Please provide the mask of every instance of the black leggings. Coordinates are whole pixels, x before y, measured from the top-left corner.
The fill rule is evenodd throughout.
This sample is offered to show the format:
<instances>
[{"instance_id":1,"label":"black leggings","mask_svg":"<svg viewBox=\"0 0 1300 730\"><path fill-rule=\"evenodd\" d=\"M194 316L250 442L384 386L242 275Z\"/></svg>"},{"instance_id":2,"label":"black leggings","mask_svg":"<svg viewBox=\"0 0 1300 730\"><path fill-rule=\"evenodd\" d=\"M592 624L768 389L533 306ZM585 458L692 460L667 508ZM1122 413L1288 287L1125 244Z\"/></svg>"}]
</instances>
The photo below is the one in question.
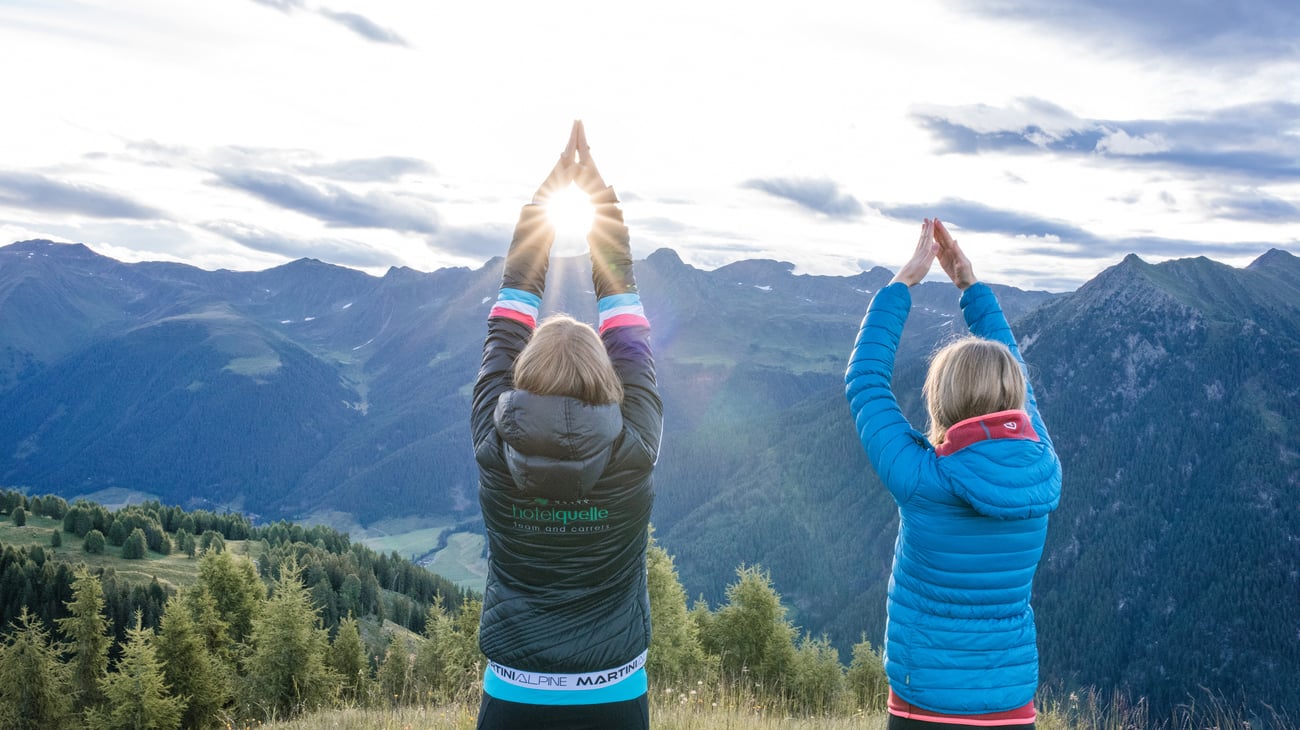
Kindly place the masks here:
<instances>
[{"instance_id":1,"label":"black leggings","mask_svg":"<svg viewBox=\"0 0 1300 730\"><path fill-rule=\"evenodd\" d=\"M518 703L497 699L484 693L476 725L479 730L538 730L544 728L559 730L649 730L649 716L648 695L643 694L639 698L625 701L590 705L539 705Z\"/></svg>"},{"instance_id":2,"label":"black leggings","mask_svg":"<svg viewBox=\"0 0 1300 730\"><path fill-rule=\"evenodd\" d=\"M979 730L1035 730L1035 723L1030 723L989 727L972 725L941 723L899 717L889 713L887 730L956 730L968 728Z\"/></svg>"}]
</instances>

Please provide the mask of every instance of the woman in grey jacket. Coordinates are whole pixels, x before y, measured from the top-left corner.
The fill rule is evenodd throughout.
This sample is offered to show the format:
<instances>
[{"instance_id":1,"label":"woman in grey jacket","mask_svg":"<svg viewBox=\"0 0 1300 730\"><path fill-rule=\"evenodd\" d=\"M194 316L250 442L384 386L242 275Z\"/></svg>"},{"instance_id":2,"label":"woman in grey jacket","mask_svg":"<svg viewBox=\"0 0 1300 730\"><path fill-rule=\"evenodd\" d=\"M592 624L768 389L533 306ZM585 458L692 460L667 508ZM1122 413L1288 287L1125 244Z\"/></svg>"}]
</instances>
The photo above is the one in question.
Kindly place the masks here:
<instances>
[{"instance_id":1,"label":"woman in grey jacket","mask_svg":"<svg viewBox=\"0 0 1300 730\"><path fill-rule=\"evenodd\" d=\"M480 628L480 647L488 659L479 728L649 728L645 664L651 634L645 563L653 489L651 478L661 438L662 416L647 322L636 287L627 230L613 188L606 186L591 157L581 122L576 122L566 151L520 217L506 260L501 289L489 316L482 364L474 390L472 417L473 440L480 473L480 501L488 537L489 567ZM600 331L562 315L537 323L555 229L545 214L549 198L572 181L590 196L596 216L588 238Z\"/></svg>"}]
</instances>

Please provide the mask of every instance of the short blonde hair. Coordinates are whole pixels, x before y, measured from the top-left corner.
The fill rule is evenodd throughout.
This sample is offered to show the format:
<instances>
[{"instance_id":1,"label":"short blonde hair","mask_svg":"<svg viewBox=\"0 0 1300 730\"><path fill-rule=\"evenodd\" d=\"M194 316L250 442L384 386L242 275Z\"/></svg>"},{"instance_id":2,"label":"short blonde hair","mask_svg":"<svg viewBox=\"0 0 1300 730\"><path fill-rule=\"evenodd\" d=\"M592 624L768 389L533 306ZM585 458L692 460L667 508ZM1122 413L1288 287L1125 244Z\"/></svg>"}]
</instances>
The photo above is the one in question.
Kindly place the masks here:
<instances>
[{"instance_id":1,"label":"short blonde hair","mask_svg":"<svg viewBox=\"0 0 1300 730\"><path fill-rule=\"evenodd\" d=\"M572 397L593 405L622 403L623 387L599 336L590 325L561 314L548 317L539 325L515 362L513 375L515 387L539 395L555 395Z\"/></svg>"},{"instance_id":2,"label":"short blonde hair","mask_svg":"<svg viewBox=\"0 0 1300 730\"><path fill-rule=\"evenodd\" d=\"M996 341L970 336L955 341L938 350L932 358L923 388L930 421L929 440L936 446L943 443L950 427L963 420L1001 411L1023 409L1027 398L1026 380L1020 365L1006 345Z\"/></svg>"}]
</instances>

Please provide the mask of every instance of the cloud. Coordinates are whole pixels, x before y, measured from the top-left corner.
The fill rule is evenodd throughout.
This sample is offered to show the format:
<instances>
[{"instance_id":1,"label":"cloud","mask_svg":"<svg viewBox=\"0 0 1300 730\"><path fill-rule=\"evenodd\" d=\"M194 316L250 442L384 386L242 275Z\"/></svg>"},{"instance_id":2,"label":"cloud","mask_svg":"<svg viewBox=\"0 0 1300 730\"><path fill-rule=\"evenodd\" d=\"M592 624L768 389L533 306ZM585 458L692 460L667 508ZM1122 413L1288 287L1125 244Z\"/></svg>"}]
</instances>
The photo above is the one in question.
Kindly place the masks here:
<instances>
[{"instance_id":1,"label":"cloud","mask_svg":"<svg viewBox=\"0 0 1300 730\"><path fill-rule=\"evenodd\" d=\"M302 0L253 0L253 2L287 13L304 7Z\"/></svg>"},{"instance_id":2,"label":"cloud","mask_svg":"<svg viewBox=\"0 0 1300 730\"><path fill-rule=\"evenodd\" d=\"M1074 291L1087 281L1088 277L1049 274L1040 269L1010 267L999 270L1000 278L1013 277L1030 283L1026 285L1016 285L1022 288L1039 290L1058 293Z\"/></svg>"},{"instance_id":3,"label":"cloud","mask_svg":"<svg viewBox=\"0 0 1300 730\"><path fill-rule=\"evenodd\" d=\"M397 32L382 27L365 17L358 14L347 12L338 12L323 8L317 11L321 15L347 28L363 38L370 41L407 47L409 45Z\"/></svg>"},{"instance_id":4,"label":"cloud","mask_svg":"<svg viewBox=\"0 0 1300 730\"><path fill-rule=\"evenodd\" d=\"M805 208L833 218L852 219L861 216L864 210L860 202L848 194L841 191L837 182L827 179L787 178L755 178L742 183L741 187L757 190L779 198L787 199Z\"/></svg>"},{"instance_id":5,"label":"cloud","mask_svg":"<svg viewBox=\"0 0 1300 730\"><path fill-rule=\"evenodd\" d=\"M1221 197L1211 201L1210 207L1215 216L1235 220L1272 223L1287 223L1300 222L1300 205L1259 191L1250 191Z\"/></svg>"},{"instance_id":6,"label":"cloud","mask_svg":"<svg viewBox=\"0 0 1300 730\"><path fill-rule=\"evenodd\" d=\"M1131 136L1121 128L1110 132L1096 143L1096 152L1135 156L1155 154L1168 151L1170 146L1161 133L1156 133L1149 136Z\"/></svg>"},{"instance_id":7,"label":"cloud","mask_svg":"<svg viewBox=\"0 0 1300 730\"><path fill-rule=\"evenodd\" d=\"M1238 256L1277 245L1264 242L1245 242L1229 243L1144 236L1117 238L1105 238L1070 223L1015 211L995 208L969 200L946 198L935 203L894 205L873 202L872 206L887 217L911 223L934 215L954 226L958 239L961 231L996 234L1022 239L1016 249L1024 254L1086 259L1105 259L1130 253L1158 257L1215 256Z\"/></svg>"},{"instance_id":8,"label":"cloud","mask_svg":"<svg viewBox=\"0 0 1300 730\"><path fill-rule=\"evenodd\" d=\"M163 216L162 212L111 191L93 186L57 180L33 173L10 171L0 171L0 205L41 212L71 213L94 218L117 219L155 219Z\"/></svg>"},{"instance_id":9,"label":"cloud","mask_svg":"<svg viewBox=\"0 0 1300 730\"><path fill-rule=\"evenodd\" d=\"M302 173L336 180L358 182L380 182L397 180L409 174L431 174L435 172L433 166L426 162L417 158L393 156L353 159L332 162L303 165L296 168Z\"/></svg>"},{"instance_id":10,"label":"cloud","mask_svg":"<svg viewBox=\"0 0 1300 730\"><path fill-rule=\"evenodd\" d=\"M1053 237L1067 241L1092 242L1093 236L1085 230L1066 222L1008 210L994 208L974 201L952 198L945 198L935 203L920 205L892 205L881 203L872 203L873 207L889 218L911 222L934 216L967 230L1030 237Z\"/></svg>"},{"instance_id":11,"label":"cloud","mask_svg":"<svg viewBox=\"0 0 1300 730\"><path fill-rule=\"evenodd\" d=\"M383 27L366 17L357 13L337 11L322 7L313 10L308 8L303 0L251 0L256 3L279 11L289 16L301 10L315 13L350 30L357 35L369 41L406 47L410 46L405 39L393 30Z\"/></svg>"},{"instance_id":12,"label":"cloud","mask_svg":"<svg viewBox=\"0 0 1300 730\"><path fill-rule=\"evenodd\" d=\"M432 209L411 199L380 192L358 195L336 185L326 185L321 188L308 184L288 174L264 170L227 168L213 171L218 177L217 184L242 191L271 204L312 216L331 226L385 229L398 231L433 234L439 230L438 216Z\"/></svg>"},{"instance_id":13,"label":"cloud","mask_svg":"<svg viewBox=\"0 0 1300 730\"><path fill-rule=\"evenodd\" d=\"M434 237L429 240L428 244L431 249L469 258L487 259L497 256L503 256L508 248L511 238L513 229L509 226L497 224L475 227L445 227Z\"/></svg>"},{"instance_id":14,"label":"cloud","mask_svg":"<svg viewBox=\"0 0 1300 730\"><path fill-rule=\"evenodd\" d=\"M341 239L299 239L282 235L259 227L232 221L211 221L199 224L205 229L257 251L279 255L294 259L303 258L315 258L336 264L364 268L399 266L405 262L388 252L376 249L363 243Z\"/></svg>"},{"instance_id":15,"label":"cloud","mask_svg":"<svg viewBox=\"0 0 1300 730\"><path fill-rule=\"evenodd\" d=\"M1040 0L949 0L979 15L1027 22L1073 37L1084 36L1107 45L1118 45L1140 55L1154 50L1162 57L1173 55L1186 62L1204 64L1244 63L1300 56L1300 17L1293 0L1234 0L1230 2L1203 2L1189 3L1184 0L1144 0L1140 3L1117 0L1073 0L1067 3L1045 3Z\"/></svg>"},{"instance_id":16,"label":"cloud","mask_svg":"<svg viewBox=\"0 0 1300 730\"><path fill-rule=\"evenodd\" d=\"M1002 108L979 105L948 107L932 105L916 107L911 117L939 143L942 152L971 155L983 153L1042 154L1085 157L1096 162L1163 167L1263 180L1282 181L1300 180L1300 104L1280 101L1261 102L1187 114L1183 117L1160 120L1122 120L1082 119L1049 102L1036 99L1022 99Z\"/></svg>"}]
</instances>

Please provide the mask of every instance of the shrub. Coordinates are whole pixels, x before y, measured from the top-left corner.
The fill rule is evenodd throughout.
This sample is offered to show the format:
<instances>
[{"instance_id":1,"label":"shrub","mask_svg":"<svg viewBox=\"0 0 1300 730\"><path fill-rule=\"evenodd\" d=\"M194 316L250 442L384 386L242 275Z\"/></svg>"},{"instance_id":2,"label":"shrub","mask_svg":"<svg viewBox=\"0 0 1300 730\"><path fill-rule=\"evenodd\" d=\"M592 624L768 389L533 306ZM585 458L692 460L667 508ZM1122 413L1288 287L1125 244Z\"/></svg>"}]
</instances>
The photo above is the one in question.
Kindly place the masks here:
<instances>
[{"instance_id":1,"label":"shrub","mask_svg":"<svg viewBox=\"0 0 1300 730\"><path fill-rule=\"evenodd\" d=\"M147 541L143 530L135 527L122 545L122 557L125 559L143 559L147 551Z\"/></svg>"},{"instance_id":2,"label":"shrub","mask_svg":"<svg viewBox=\"0 0 1300 730\"><path fill-rule=\"evenodd\" d=\"M93 554L104 554L106 546L106 540L103 534L98 530L92 529L85 534L85 541L83 547L85 552Z\"/></svg>"}]
</instances>

